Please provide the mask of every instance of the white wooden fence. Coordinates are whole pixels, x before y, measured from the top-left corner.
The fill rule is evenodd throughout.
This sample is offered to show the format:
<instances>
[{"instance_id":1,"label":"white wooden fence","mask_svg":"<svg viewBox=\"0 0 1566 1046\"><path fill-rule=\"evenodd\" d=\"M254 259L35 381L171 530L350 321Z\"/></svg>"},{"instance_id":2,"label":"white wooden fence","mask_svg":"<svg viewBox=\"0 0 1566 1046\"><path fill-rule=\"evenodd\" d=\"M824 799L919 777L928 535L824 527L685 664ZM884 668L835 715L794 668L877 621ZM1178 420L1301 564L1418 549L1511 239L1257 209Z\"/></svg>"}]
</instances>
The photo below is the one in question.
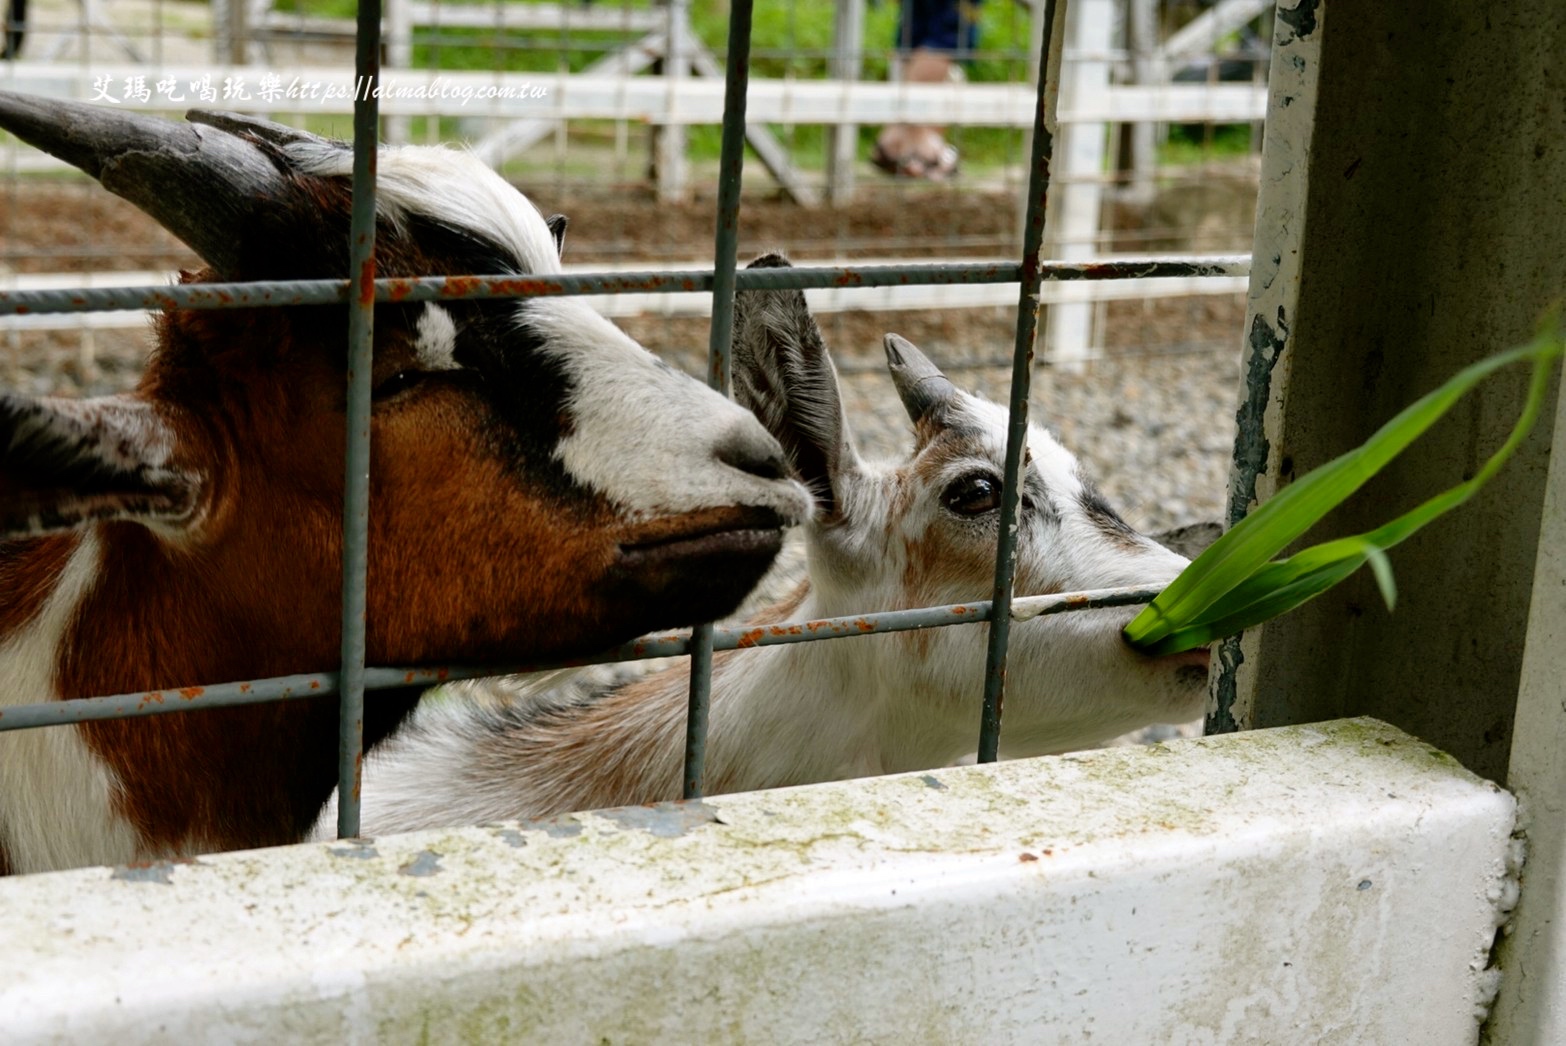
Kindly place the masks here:
<instances>
[{"instance_id":1,"label":"white wooden fence","mask_svg":"<svg viewBox=\"0 0 1566 1046\"><path fill-rule=\"evenodd\" d=\"M660 11L542 4L464 4L388 0L388 46L381 107L392 133L413 116L486 116L505 121L504 128L475 144L492 163L540 139L566 119L610 119L662 127L658 168L660 194L669 199L685 193L682 128L721 123L724 89L717 60L693 38L682 2ZM1104 255L1098 245L1110 125L1179 122L1249 122L1263 119L1267 91L1259 84L1114 83L1110 78L1113 32L1120 0L1073 0L1054 38L1062 49L1055 184L1047 227L1046 256L1069 261ZM141 61L75 63L19 62L0 66L0 88L84 101L120 93L130 78L144 77L150 93L135 108L175 114L199 104L252 112L351 113L351 79L339 68L279 66L267 61L268 42L300 28L351 36L351 24L276 13L265 0L215 5L214 53L228 61L171 63L153 70ZM747 98L749 142L774 178L801 203L814 206L821 194L799 174L765 124L822 124L843 129L834 139L827 195L842 202L852 180L852 127L910 121L958 126L1031 127L1035 89L1029 84L930 84L752 79ZM614 29L632 34L625 46L579 74L511 74L410 69L412 30L435 25L491 28ZM1126 298L1125 288L1095 281L1052 288L1045 342L1056 365L1077 368L1094 352L1092 303ZM1233 281L1141 281L1138 298L1236 291ZM918 307L977 307L996 303L994 287L953 287L920 300ZM0 171L56 167L34 153L0 153ZM193 99L189 84L242 84L246 96L222 94L212 100ZM181 89L164 95L150 89L166 78ZM638 76L662 58L666 76ZM852 17L842 17L840 33L862 32ZM19 328L17 319L0 319L0 331ZM1196 40L1214 31L1207 19L1198 27ZM317 97L288 97L314 84ZM845 308L886 308L854 299ZM837 67L854 70L845 50ZM839 41L856 55L862 42ZM262 93L263 78L281 92ZM231 16L242 14L238 36Z\"/></svg>"}]
</instances>

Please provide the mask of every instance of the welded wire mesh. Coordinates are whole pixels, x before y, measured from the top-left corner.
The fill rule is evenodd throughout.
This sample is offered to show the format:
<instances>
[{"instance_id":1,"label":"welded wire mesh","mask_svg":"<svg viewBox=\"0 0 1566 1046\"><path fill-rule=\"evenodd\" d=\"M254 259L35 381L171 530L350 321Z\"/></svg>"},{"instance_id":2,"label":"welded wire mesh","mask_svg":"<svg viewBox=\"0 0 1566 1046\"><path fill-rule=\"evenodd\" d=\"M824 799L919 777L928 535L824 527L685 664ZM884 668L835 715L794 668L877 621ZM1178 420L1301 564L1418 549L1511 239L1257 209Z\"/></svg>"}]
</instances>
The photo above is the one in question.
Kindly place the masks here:
<instances>
[{"instance_id":1,"label":"welded wire mesh","mask_svg":"<svg viewBox=\"0 0 1566 1046\"><path fill-rule=\"evenodd\" d=\"M1014 350L1010 363L1011 412L993 596L988 602L866 615L774 628L760 638L734 629L698 628L694 633L646 638L579 663L691 654L692 708L685 794L700 796L703 724L710 683L711 651L916 628L991 623L987 662L982 719L975 725L980 759L995 759L1001 729L1009 621L1019 610L1012 597L1017 482L1025 436L1041 286L1048 281L1243 276L1249 268L1245 258L1140 260L1109 263L1046 264L1043 259L1053 137L1046 104L1060 71L1046 66L1038 79L1022 225L1023 247L1018 262L911 264L737 271L741 168L752 3L734 0L724 59L727 82L713 268L699 272L589 273L539 280L498 278L462 283L462 294L517 298L539 295L599 293L633 284L640 293L659 294L695 289L712 294L708 373L712 385L727 390L729 332L734 292L745 287L829 287L850 280L860 286L1015 285ZM338 693L342 702L339 771L339 832L351 836L358 829L357 784L364 691L546 666L365 667L364 660L364 553L367 529L369 440L367 379L375 301L435 300L454 291L443 276L419 280L292 281L214 286L0 290L0 315L86 314L145 308L211 308L341 302L356 316L350 332L342 667L339 673L240 681L172 680L183 700L164 701L162 692L55 701L8 708L0 716L0 731L105 718L158 714ZM355 106L354 243L356 263L373 263L374 156L378 122L373 97ZM1147 602L1153 591L1125 591L1024 600L1028 614ZM380 3L376 0L359 6L357 68L360 77L375 77L382 45ZM1057 3L1045 2L1038 11L1046 56Z\"/></svg>"}]
</instances>

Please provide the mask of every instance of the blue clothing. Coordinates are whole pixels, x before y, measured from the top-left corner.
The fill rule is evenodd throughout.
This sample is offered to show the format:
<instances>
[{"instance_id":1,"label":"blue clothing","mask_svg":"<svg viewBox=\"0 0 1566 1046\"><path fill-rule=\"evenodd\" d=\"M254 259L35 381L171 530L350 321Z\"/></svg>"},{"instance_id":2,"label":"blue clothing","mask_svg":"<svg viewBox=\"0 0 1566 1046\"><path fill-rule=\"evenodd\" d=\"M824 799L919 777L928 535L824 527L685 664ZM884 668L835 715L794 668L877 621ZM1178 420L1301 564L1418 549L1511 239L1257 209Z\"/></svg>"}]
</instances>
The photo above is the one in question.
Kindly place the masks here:
<instances>
[{"instance_id":1,"label":"blue clothing","mask_svg":"<svg viewBox=\"0 0 1566 1046\"><path fill-rule=\"evenodd\" d=\"M920 48L939 51L960 52L959 57L964 57L976 48L978 11L981 0L902 0L896 47L901 52Z\"/></svg>"}]
</instances>

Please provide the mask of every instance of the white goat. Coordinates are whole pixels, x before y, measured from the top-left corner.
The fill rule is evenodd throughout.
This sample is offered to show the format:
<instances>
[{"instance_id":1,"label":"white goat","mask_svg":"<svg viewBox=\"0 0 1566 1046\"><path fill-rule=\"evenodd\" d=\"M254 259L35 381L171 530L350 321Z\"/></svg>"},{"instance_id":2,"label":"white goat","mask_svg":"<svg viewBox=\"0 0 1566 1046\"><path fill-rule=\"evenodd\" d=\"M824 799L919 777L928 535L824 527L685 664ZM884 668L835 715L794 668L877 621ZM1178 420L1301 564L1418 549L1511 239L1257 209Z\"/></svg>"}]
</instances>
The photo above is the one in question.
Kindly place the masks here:
<instances>
[{"instance_id":1,"label":"white goat","mask_svg":"<svg viewBox=\"0 0 1566 1046\"><path fill-rule=\"evenodd\" d=\"M847 428L834 369L800 291L740 293L735 320L735 391L779 440L818 499L818 514L805 528L809 579L752 620L760 624L987 599L991 588L1007 427L1006 409L957 390L917 348L894 334L884 340L891 375L915 428L914 453L899 462L869 463L859 458ZM403 732L367 757L362 795L365 834L521 818L679 798L689 667L683 663L641 678L594 686L577 679L527 703L427 702ZM943 766L973 750L976 740L988 625L952 627L720 653L714 659L706 787L715 794ZM1006 755L1053 753L1090 746L1148 723L1180 723L1199 715L1205 697L1206 651L1150 660L1129 648L1119 633L1136 608L1083 611L1019 623L1012 629L1002 745ZM1082 475L1075 459L1040 426L1029 431L1019 522L1016 592L1026 595L1169 582L1188 562L1128 527ZM328 835L336 813L329 807L317 830ZM787 265L770 255L752 266Z\"/></svg>"}]
</instances>

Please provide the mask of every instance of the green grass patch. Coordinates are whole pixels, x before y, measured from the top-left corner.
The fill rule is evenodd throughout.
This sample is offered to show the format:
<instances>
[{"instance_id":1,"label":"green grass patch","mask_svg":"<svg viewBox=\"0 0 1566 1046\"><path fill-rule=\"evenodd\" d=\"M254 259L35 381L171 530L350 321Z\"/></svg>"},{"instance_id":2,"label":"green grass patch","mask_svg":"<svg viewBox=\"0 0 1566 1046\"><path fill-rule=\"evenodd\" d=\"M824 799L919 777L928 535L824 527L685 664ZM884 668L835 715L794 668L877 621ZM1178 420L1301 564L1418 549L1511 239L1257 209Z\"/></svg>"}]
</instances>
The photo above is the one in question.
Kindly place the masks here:
<instances>
[{"instance_id":1,"label":"green grass patch","mask_svg":"<svg viewBox=\"0 0 1566 1046\"><path fill-rule=\"evenodd\" d=\"M1161 165L1178 166L1189 166L1220 159L1229 159L1250 154L1256 150L1252 143L1251 125L1247 124L1189 125L1176 124L1170 126L1168 136L1159 148L1158 161Z\"/></svg>"}]
</instances>

